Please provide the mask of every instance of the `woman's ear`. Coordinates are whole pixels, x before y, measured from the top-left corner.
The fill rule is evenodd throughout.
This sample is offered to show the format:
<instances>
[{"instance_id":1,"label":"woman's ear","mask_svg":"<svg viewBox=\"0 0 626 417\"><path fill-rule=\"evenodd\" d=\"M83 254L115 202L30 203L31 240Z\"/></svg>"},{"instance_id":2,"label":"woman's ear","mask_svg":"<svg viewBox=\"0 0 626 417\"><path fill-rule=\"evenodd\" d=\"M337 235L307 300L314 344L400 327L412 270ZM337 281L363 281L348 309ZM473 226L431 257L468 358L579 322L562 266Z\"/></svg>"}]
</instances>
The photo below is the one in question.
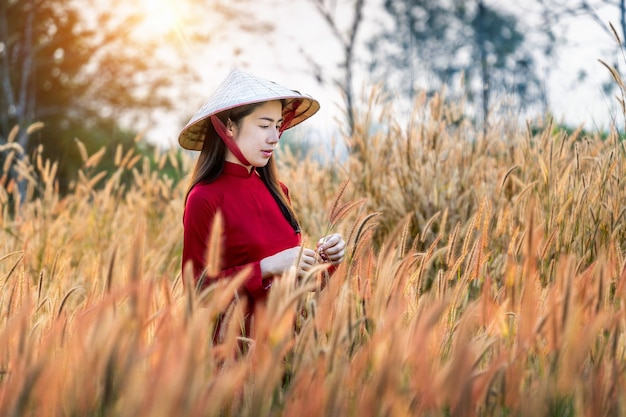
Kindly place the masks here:
<instances>
[{"instance_id":1,"label":"woman's ear","mask_svg":"<svg viewBox=\"0 0 626 417\"><path fill-rule=\"evenodd\" d=\"M231 120L229 117L227 120L226 126L226 130L227 134L231 137L233 137L235 136L234 131L235 125Z\"/></svg>"}]
</instances>

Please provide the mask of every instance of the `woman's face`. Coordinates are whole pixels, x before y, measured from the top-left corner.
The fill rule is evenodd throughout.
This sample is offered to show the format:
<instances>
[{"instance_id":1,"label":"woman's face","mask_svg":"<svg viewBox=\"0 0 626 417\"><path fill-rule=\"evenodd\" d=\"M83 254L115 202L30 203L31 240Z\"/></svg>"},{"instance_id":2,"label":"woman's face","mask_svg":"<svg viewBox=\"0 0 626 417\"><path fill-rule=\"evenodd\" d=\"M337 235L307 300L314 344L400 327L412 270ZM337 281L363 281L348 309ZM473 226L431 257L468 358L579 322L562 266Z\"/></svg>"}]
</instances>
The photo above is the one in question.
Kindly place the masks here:
<instances>
[{"instance_id":1,"label":"woman's face","mask_svg":"<svg viewBox=\"0 0 626 417\"><path fill-rule=\"evenodd\" d=\"M237 124L228 121L227 128L245 158L250 162L251 166L258 167L262 167L267 164L275 149L278 143L279 137L279 129L282 123L282 105L280 101L268 101L256 107L253 112L246 116ZM242 164L228 149L226 152L226 161Z\"/></svg>"}]
</instances>

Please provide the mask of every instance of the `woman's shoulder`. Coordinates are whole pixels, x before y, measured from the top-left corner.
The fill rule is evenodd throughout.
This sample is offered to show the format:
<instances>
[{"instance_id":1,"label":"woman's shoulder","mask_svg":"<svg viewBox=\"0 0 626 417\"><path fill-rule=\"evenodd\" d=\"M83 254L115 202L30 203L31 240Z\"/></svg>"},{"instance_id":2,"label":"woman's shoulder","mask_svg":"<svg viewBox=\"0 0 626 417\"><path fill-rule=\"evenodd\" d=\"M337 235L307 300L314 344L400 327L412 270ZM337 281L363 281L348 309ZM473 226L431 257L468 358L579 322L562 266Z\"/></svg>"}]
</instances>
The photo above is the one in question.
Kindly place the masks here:
<instances>
[{"instance_id":1,"label":"woman's shoulder","mask_svg":"<svg viewBox=\"0 0 626 417\"><path fill-rule=\"evenodd\" d=\"M194 185L188 193L187 204L217 205L222 200L223 192L223 186L218 182L213 182L209 183L199 183Z\"/></svg>"}]
</instances>

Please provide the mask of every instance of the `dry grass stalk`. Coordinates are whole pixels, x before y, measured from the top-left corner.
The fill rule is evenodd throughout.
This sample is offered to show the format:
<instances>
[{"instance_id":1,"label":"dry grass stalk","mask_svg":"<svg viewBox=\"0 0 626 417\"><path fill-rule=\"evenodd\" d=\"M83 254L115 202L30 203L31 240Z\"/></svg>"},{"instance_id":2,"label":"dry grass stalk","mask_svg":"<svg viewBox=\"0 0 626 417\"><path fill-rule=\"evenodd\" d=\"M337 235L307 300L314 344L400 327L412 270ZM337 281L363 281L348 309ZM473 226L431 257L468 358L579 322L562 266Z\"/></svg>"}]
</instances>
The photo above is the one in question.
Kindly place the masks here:
<instances>
[{"instance_id":1,"label":"dry grass stalk","mask_svg":"<svg viewBox=\"0 0 626 417\"><path fill-rule=\"evenodd\" d=\"M405 128L390 118L389 104L374 93L350 140L351 153L346 160L332 159L324 163L282 155L280 163L306 236L321 236L329 230L342 232L348 243L348 255L322 292L288 274L278 280L266 307L259 310L253 339L240 338L245 304L237 296L244 274L195 292L188 273L180 273L184 185L162 176L158 167L167 163L186 174L193 162L175 151L151 156L158 169L152 169L147 158L118 146L115 155L116 172L106 177L97 170L103 153L84 153L80 177L69 194L61 197L55 185L56 165L41 158L19 167L31 188L25 205L17 206L0 171L0 285L0 415L176 415L187 416L238 415L350 416L411 415L533 415L566 408L576 415L618 415L624 412L622 353L624 349L626 274L624 255L626 192L620 179L626 175L619 139L601 141L578 130L568 136L548 124L539 133L515 132L503 139L495 130L480 138L442 96L418 95L412 116ZM219 223L212 237L209 259L220 259ZM220 344L214 344L213 334L221 313L225 313ZM212 260L208 267L214 272L220 266Z\"/></svg>"}]
</instances>

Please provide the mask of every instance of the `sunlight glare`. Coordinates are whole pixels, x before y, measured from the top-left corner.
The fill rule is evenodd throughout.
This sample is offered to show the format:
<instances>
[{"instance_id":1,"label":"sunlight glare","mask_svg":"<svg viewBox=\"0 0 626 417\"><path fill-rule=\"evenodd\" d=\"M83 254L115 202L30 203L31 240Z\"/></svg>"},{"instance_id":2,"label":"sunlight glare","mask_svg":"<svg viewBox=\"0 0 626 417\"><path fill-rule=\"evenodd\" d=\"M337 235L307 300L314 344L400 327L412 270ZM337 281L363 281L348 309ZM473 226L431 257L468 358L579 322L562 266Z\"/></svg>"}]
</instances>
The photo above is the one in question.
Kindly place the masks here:
<instances>
[{"instance_id":1,"label":"sunlight glare","mask_svg":"<svg viewBox=\"0 0 626 417\"><path fill-rule=\"evenodd\" d=\"M175 4L175 0L141 0L141 12L144 17L141 27L143 32L146 36L153 37L167 36L177 29L179 23L179 11Z\"/></svg>"}]
</instances>

